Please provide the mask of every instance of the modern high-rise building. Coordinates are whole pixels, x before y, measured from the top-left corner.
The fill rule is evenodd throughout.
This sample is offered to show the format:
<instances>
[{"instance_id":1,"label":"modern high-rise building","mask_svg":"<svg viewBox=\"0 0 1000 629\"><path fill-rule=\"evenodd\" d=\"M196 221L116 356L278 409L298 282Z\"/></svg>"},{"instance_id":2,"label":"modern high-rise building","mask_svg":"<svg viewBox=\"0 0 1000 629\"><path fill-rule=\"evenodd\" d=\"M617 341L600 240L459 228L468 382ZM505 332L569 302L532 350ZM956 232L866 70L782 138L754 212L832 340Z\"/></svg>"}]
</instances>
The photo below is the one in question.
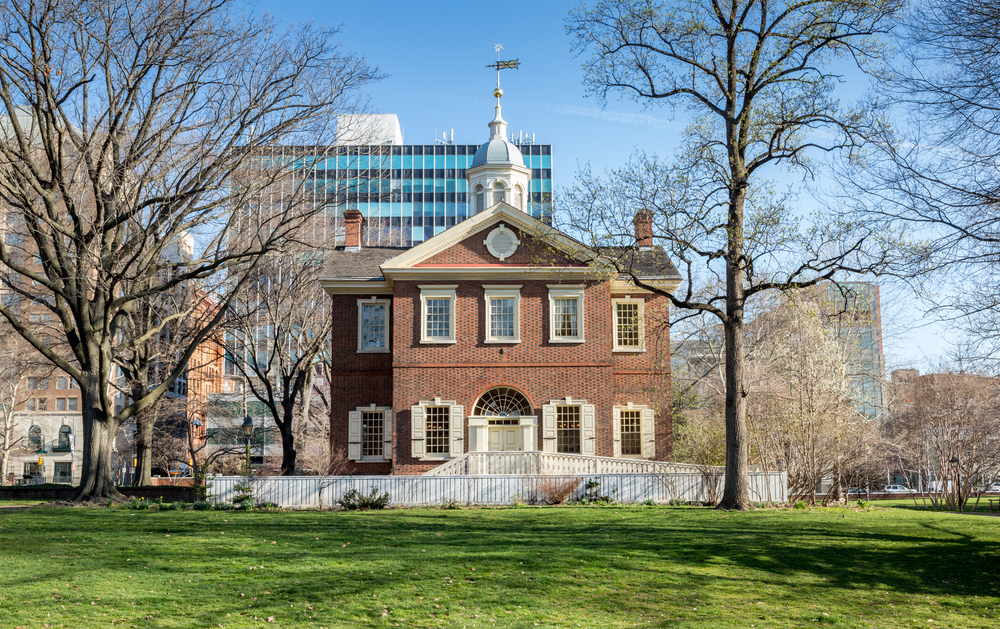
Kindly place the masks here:
<instances>
[{"instance_id":1,"label":"modern high-rise building","mask_svg":"<svg viewBox=\"0 0 1000 629\"><path fill-rule=\"evenodd\" d=\"M344 237L343 212L357 209L365 218L363 245L411 247L476 214L474 191L469 191L466 170L473 167L480 144L457 144L445 138L431 144L405 144L396 116L390 115L339 116L337 144L318 155L307 147L276 147L268 158L277 160L308 159L308 167L294 175L304 178L305 189L327 207L325 229L333 231L326 236L341 244ZM525 167L531 171L523 201L527 213L550 225L552 214L552 145L534 143L533 134L511 133L508 139L519 151Z\"/></svg>"}]
</instances>

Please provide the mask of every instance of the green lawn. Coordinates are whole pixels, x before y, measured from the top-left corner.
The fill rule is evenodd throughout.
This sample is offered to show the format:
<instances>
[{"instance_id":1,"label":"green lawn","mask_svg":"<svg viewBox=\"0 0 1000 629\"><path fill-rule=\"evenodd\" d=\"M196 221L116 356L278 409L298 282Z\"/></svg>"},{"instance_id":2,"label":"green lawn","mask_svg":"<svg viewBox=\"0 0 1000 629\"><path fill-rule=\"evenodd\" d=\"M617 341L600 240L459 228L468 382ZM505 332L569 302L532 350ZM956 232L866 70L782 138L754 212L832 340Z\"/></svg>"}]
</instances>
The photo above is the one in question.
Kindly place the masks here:
<instances>
[{"instance_id":1,"label":"green lawn","mask_svg":"<svg viewBox=\"0 0 1000 629\"><path fill-rule=\"evenodd\" d=\"M867 511L835 509L781 510L729 513L700 508L636 506L445 510L397 510L381 512L159 512L88 509L0 510L0 627L489 627L809 627L822 622L845 627L1000 627L1000 518L890 508Z\"/></svg>"}]
</instances>

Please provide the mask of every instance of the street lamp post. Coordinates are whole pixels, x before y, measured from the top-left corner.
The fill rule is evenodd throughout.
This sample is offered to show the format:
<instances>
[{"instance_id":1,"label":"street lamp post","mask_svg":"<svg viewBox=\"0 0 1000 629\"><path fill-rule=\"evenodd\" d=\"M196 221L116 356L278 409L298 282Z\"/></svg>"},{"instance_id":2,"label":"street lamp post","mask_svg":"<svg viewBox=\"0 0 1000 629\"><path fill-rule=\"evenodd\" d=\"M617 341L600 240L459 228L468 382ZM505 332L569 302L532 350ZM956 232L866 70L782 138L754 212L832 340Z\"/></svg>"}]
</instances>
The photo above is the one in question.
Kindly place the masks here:
<instances>
[{"instance_id":1,"label":"street lamp post","mask_svg":"<svg viewBox=\"0 0 1000 629\"><path fill-rule=\"evenodd\" d=\"M957 478L957 487L956 502L958 511L962 513L962 497L961 495L962 491L960 462L957 456L953 455L951 458L950 463L955 467Z\"/></svg>"},{"instance_id":2,"label":"street lamp post","mask_svg":"<svg viewBox=\"0 0 1000 629\"><path fill-rule=\"evenodd\" d=\"M250 443L254 428L254 424L252 419L248 414L244 420L241 427L243 435L245 439L246 449L246 466L248 473L251 468L250 449Z\"/></svg>"}]
</instances>

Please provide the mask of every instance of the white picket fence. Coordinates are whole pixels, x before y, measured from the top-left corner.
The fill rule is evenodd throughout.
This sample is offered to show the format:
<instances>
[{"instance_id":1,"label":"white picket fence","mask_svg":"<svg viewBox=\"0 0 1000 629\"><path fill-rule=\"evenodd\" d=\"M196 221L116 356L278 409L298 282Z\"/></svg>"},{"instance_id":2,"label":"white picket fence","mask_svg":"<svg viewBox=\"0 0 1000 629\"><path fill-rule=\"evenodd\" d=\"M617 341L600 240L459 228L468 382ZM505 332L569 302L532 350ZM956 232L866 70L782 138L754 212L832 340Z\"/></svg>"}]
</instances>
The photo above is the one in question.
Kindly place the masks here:
<instances>
[{"instance_id":1,"label":"white picket fence","mask_svg":"<svg viewBox=\"0 0 1000 629\"><path fill-rule=\"evenodd\" d=\"M508 505L516 502L541 503L549 495L569 487L576 498L582 496L588 481L598 481L600 494L609 496L614 502L631 503L653 502L665 503L671 500L705 501L720 497L724 482L720 473L709 477L695 472L675 472L671 473L552 475L383 476L293 477L256 477L252 480L255 502L272 502L285 508L328 508L352 488L366 495L374 488L378 493L389 492L391 506L407 507L439 505L452 503L463 505ZM787 482L786 471L751 472L749 476L751 499L756 502L785 502L787 498ZM244 482L244 477L210 477L210 500L219 503L232 501L237 483Z\"/></svg>"}]
</instances>

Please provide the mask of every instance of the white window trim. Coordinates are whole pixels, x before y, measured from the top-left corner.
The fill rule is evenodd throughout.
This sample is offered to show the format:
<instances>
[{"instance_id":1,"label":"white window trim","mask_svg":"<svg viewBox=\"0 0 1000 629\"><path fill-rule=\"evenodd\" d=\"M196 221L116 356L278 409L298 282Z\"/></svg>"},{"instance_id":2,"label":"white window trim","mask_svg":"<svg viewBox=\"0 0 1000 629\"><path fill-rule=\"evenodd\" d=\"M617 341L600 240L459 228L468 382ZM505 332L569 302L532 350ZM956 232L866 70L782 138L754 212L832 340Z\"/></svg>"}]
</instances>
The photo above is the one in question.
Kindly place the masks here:
<instances>
[{"instance_id":1,"label":"white window trim","mask_svg":"<svg viewBox=\"0 0 1000 629\"><path fill-rule=\"evenodd\" d=\"M645 325L644 302L643 298L637 298L630 296L612 299L613 333L614 352L637 353L645 352ZM618 327L618 303L635 303L639 304L638 312L639 322L639 337L640 345L636 347L630 346L619 346Z\"/></svg>"},{"instance_id":2,"label":"white window trim","mask_svg":"<svg viewBox=\"0 0 1000 629\"><path fill-rule=\"evenodd\" d=\"M392 458L392 438L393 432L392 411L391 407L383 406L376 406L373 402L371 405L357 408L349 413L348 424L348 460L363 462L383 462ZM383 456L362 456L363 433L362 412L382 412L383 418Z\"/></svg>"},{"instance_id":3,"label":"white window trim","mask_svg":"<svg viewBox=\"0 0 1000 629\"><path fill-rule=\"evenodd\" d=\"M358 308L358 326L357 324L358 353L390 353L391 321L390 316L391 300L387 299L381 299L373 296L369 299L361 299L357 300ZM363 305L381 304L385 306L385 347L369 348L363 347Z\"/></svg>"},{"instance_id":4,"label":"white window trim","mask_svg":"<svg viewBox=\"0 0 1000 629\"><path fill-rule=\"evenodd\" d=\"M630 402L625 405L615 405L613 409L613 435L614 451L613 456L617 458L641 459L652 460L655 456L655 411L647 405L640 405ZM641 455L634 455L622 456L621 452L620 431L620 413L623 410L641 411L640 426Z\"/></svg>"},{"instance_id":5,"label":"white window trim","mask_svg":"<svg viewBox=\"0 0 1000 629\"><path fill-rule=\"evenodd\" d=\"M456 340L455 332L456 320L456 293L457 285L417 285L421 292L420 337L420 344L454 344ZM427 337L427 299L441 299L450 298L450 333L447 338Z\"/></svg>"},{"instance_id":6,"label":"white window trim","mask_svg":"<svg viewBox=\"0 0 1000 629\"><path fill-rule=\"evenodd\" d=\"M492 344L513 344L520 343L520 293L521 285L484 285L485 318L484 342ZM492 314L491 305L491 299L514 299L514 338L499 338L491 336L491 318Z\"/></svg>"},{"instance_id":7,"label":"white window trim","mask_svg":"<svg viewBox=\"0 0 1000 629\"><path fill-rule=\"evenodd\" d=\"M550 343L585 343L584 291L584 285L548 285L549 291L549 317ZM555 299L577 298L578 302L578 337L556 337L555 332Z\"/></svg>"},{"instance_id":8,"label":"white window trim","mask_svg":"<svg viewBox=\"0 0 1000 629\"><path fill-rule=\"evenodd\" d=\"M446 461L462 455L465 451L464 440L465 421L464 406L456 404L454 400L442 400L438 396L430 400L421 400L411 408L411 456L422 461ZM449 453L441 453L427 454L426 449L426 428L427 407L449 406Z\"/></svg>"}]
</instances>

